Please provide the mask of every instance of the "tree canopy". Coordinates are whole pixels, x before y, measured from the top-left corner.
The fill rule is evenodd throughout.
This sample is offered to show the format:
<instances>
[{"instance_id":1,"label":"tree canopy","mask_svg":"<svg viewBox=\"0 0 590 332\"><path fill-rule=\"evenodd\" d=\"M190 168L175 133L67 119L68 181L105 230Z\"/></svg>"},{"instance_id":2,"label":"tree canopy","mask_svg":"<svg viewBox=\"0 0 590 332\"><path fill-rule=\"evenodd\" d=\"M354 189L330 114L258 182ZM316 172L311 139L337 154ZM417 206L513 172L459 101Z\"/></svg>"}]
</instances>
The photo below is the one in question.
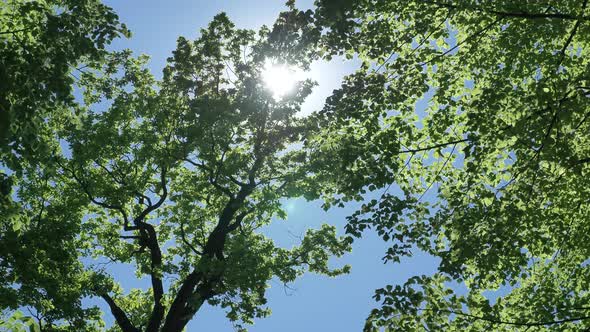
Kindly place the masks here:
<instances>
[{"instance_id":1,"label":"tree canopy","mask_svg":"<svg viewBox=\"0 0 590 332\"><path fill-rule=\"evenodd\" d=\"M582 330L590 327L588 302L590 277L588 235L589 192L590 66L589 58L590 26L586 0L572 1L380 1L344 1L318 0L315 14L317 26L327 31L323 39L325 55L357 56L364 62L361 69L347 78L342 87L330 97L320 115L326 130L316 141L318 165L336 159L341 174L326 173L325 177L336 176L328 204L340 204L351 199L362 199L365 191L379 192L380 198L368 201L348 219L347 233L359 237L370 227L391 244L383 260L393 263L419 249L441 259L437 275L413 277L403 285L391 285L377 291L374 298L382 304L369 315L367 331L383 325L394 331L435 330ZM400 188L401 195L389 193Z\"/></svg>"},{"instance_id":2,"label":"tree canopy","mask_svg":"<svg viewBox=\"0 0 590 332\"><path fill-rule=\"evenodd\" d=\"M270 279L291 282L306 271L335 276L350 271L348 266L333 268L328 259L349 252L352 241L372 229L390 245L382 260L394 264L420 250L439 260L436 274L412 276L402 285L385 285L373 294L379 305L368 315L365 331L549 330L578 331L590 329L590 238L590 135L590 17L587 0L538 1L316 0L314 11L298 11L292 0L273 26L256 31L237 29L225 14L218 14L194 41L181 37L159 80L147 68L148 56L134 56L131 51L107 52L104 47L116 36L130 34L112 10L98 1L6 1L0 3L0 218L0 307L9 313L0 328L54 331L104 331L100 309L83 303L88 297L105 302L116 322L109 331L181 331L206 303L223 308L238 329L267 314L265 291ZM302 116L300 107L315 85L311 80L299 81L291 92L278 98L265 85L261 73L268 60L308 69L312 61L338 56L360 59L360 69L345 79L316 114ZM308 231L297 246L289 249L278 246L260 229L285 216L281 203L287 198L323 199L325 209L359 200L363 205L347 219L346 237L338 236L334 225ZM146 288L123 289L108 264L128 264L151 285ZM21 314L23 308L30 308L36 319ZM81 100L75 100L73 90L80 90Z\"/></svg>"},{"instance_id":3,"label":"tree canopy","mask_svg":"<svg viewBox=\"0 0 590 332\"><path fill-rule=\"evenodd\" d=\"M206 302L226 309L227 316L241 330L242 324L267 315L265 291L271 278L290 283L307 270L334 277L350 269L328 266L328 259L350 250L350 239L337 237L335 227L326 225L316 230L308 230L298 246L288 249L277 246L259 230L272 221L286 217L280 202L290 197L318 197L319 189L306 179L308 153L299 148L318 127L313 120L297 114L314 84L310 79L298 82L292 92L277 99L264 84L260 74L266 61L288 61L305 69L313 58L317 37L305 32L312 29L311 14L292 10L281 14L273 28L263 27L259 32L237 29L224 13L217 15L195 41L181 37L159 81L146 68L147 56L134 57L129 50L105 54L99 67L80 69L77 83L83 94L79 119L51 128L62 144L53 146L52 157L40 164L21 162L22 176L15 179L15 198L3 212L0 275L0 306L8 309L31 308L37 319L34 323L19 314L5 324L26 321L46 331L68 330L93 331L105 328L98 308L83 306L82 298L100 298L108 305L116 323L110 331L181 331ZM150 280L149 289L122 289L106 267L111 263L132 265L138 277Z\"/></svg>"},{"instance_id":4,"label":"tree canopy","mask_svg":"<svg viewBox=\"0 0 590 332\"><path fill-rule=\"evenodd\" d=\"M91 66L101 61L106 53L105 48L115 37L130 35L125 25L120 23L114 11L97 0L70 1L64 0L22 1L9 0L0 3L0 80L2 84L0 88L0 151L4 165L18 171L22 158L30 159L49 154L52 135L52 127L69 121L77 116L73 94L74 75L72 69L82 66Z\"/></svg>"}]
</instances>

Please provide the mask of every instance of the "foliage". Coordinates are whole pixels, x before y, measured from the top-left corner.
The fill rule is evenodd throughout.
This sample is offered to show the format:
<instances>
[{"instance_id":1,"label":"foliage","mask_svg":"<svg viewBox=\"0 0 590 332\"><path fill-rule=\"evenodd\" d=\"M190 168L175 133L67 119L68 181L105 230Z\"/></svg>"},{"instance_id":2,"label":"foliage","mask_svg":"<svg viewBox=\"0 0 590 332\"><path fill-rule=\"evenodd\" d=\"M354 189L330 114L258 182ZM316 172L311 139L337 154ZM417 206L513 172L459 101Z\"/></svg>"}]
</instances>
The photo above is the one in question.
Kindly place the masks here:
<instances>
[{"instance_id":1,"label":"foliage","mask_svg":"<svg viewBox=\"0 0 590 332\"><path fill-rule=\"evenodd\" d=\"M16 311L6 319L0 322L0 331L8 331L23 332L27 332L27 327L30 332L39 332L39 327L34 318L30 316L26 316L20 311Z\"/></svg>"},{"instance_id":2,"label":"foliage","mask_svg":"<svg viewBox=\"0 0 590 332\"><path fill-rule=\"evenodd\" d=\"M347 232L357 237L371 227L392 244L383 260L395 262L419 249L441 259L437 275L411 278L406 285L388 286L377 291L375 298L383 304L370 315L366 330L381 326L400 331L427 330L583 330L590 326L588 302L590 270L586 260L590 257L588 212L589 190L590 70L590 20L586 0L556 1L435 1L419 0L396 1L378 0L349 1L317 0L315 17L318 28L327 31L323 39L325 56L358 56L363 63L361 69L346 79L342 87L331 96L319 117L326 132L315 137L315 165L319 168L331 161L330 169L316 172L316 177L337 184L327 189L328 206L363 197L367 191L382 195L348 218ZM391 189L399 189L400 195L390 193Z\"/></svg>"},{"instance_id":3,"label":"foliage","mask_svg":"<svg viewBox=\"0 0 590 332\"><path fill-rule=\"evenodd\" d=\"M264 27L258 32L236 29L225 14L218 14L194 42L181 36L160 80L155 79L146 67L147 56L133 57L129 50L106 55L101 67L81 70L79 85L83 91L84 103L79 121L51 127L66 149L60 153L56 146L50 163L38 165L27 163L16 183L18 200L10 203L23 210L2 223L0 285L2 308L30 307L39 317L38 325L51 330L95 331L103 327L98 308L83 306L81 299L88 297L101 298L109 306L117 324L111 331L181 331L206 302L226 309L228 318L241 329L255 318L269 315L264 292L273 278L285 283L291 282L306 271L335 276L349 271L347 266L335 269L327 265L330 255L340 256L350 249L350 239L337 236L334 227L325 225L317 230L308 230L299 245L289 249L277 247L271 239L261 234L260 228L286 216L281 202L291 197L318 197L319 189L304 178L309 171L308 154L300 148L318 127L313 121L299 115L300 106L315 84L310 80L300 81L291 93L277 100L262 82L260 73L267 59L278 61L285 59L306 69L315 54L314 47L320 34L311 35L311 14L292 10L281 14L273 28ZM132 265L138 278L148 278L151 288L123 290L107 267L111 263Z\"/></svg>"},{"instance_id":4,"label":"foliage","mask_svg":"<svg viewBox=\"0 0 590 332\"><path fill-rule=\"evenodd\" d=\"M71 121L79 114L74 106L72 90L77 66L91 66L101 61L105 53L104 47L118 36L130 34L124 25L119 23L117 15L111 9L97 0L45 0L31 1L10 0L0 3L0 83L0 153L2 164L14 170L20 170L21 159L38 159L51 153L52 133L50 127Z\"/></svg>"},{"instance_id":5,"label":"foliage","mask_svg":"<svg viewBox=\"0 0 590 332\"><path fill-rule=\"evenodd\" d=\"M130 51L107 54L103 47L119 34L129 34L114 13L98 1L46 1L3 1L0 10L0 68L0 124L2 164L17 172L17 177L0 173L1 236L0 241L0 306L7 309L1 328L94 331L105 328L97 308L82 305L84 297L102 298L117 321L112 331L181 331L205 302L225 308L229 319L238 326L269 314L264 293L270 279L291 282L306 270L333 276L349 271L329 268L328 258L350 250L350 238L338 238L333 226L309 231L297 248L279 248L258 230L285 215L280 203L289 197L324 198L326 208L372 196L348 220L346 232L357 238L370 228L391 244L383 260L394 263L420 249L440 259L437 274L410 278L404 285L388 285L374 293L381 306L369 314L366 331L384 327L390 330L583 330L589 328L589 181L590 78L588 0L544 1L316 0L316 12L291 10L281 14L275 26L254 31L236 29L224 14L218 15L194 42L181 37L160 81L145 68L147 56L133 57ZM267 59L307 68L314 58L338 56L358 57L363 65L334 92L320 113L306 118L297 113L314 84L300 81L293 93L277 100L261 83L260 72ZM138 277L150 280L151 288L123 290L104 266L112 263L132 265ZM84 105L75 104L72 96L73 70L84 95ZM32 308L36 322L17 308Z\"/></svg>"}]
</instances>

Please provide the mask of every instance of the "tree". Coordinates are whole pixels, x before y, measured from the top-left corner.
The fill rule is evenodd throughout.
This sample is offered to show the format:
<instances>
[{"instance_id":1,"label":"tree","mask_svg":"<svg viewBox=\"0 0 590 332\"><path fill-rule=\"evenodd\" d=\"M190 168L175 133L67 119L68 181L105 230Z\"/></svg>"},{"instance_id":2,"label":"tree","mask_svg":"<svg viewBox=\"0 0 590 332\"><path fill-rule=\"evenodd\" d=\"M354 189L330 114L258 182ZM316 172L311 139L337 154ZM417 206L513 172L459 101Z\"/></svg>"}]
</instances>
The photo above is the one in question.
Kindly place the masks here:
<instances>
[{"instance_id":1,"label":"tree","mask_svg":"<svg viewBox=\"0 0 590 332\"><path fill-rule=\"evenodd\" d=\"M383 325L392 330L582 330L590 327L589 288L589 206L590 86L589 82L590 20L587 0L557 1L437 1L419 0L397 1L347 1L317 0L315 14L317 27L328 32L323 37L325 57L357 55L364 63L328 101L319 117L326 131L311 144L318 153L314 160L318 169L329 160L339 165L338 173L325 168L317 175L336 184L327 190L328 206L363 197L369 190L379 197L365 203L348 221L347 232L359 238L366 229L374 228L391 246L383 260L393 263L419 249L441 259L437 275L412 277L405 285L391 285L377 291L374 298L382 303L368 318L367 331ZM390 193L390 188L400 188L400 195Z\"/></svg>"},{"instance_id":2,"label":"tree","mask_svg":"<svg viewBox=\"0 0 590 332\"><path fill-rule=\"evenodd\" d=\"M319 230L308 230L298 246L288 249L278 247L260 232L260 228L276 219L286 217L280 201L292 197L316 198L320 190L305 178L308 171L308 153L300 147L318 128L314 120L298 116L300 106L315 84L308 80L298 82L293 92L281 98L275 98L260 79L266 60L283 61L306 68L314 57L314 46L320 34L311 34L311 12L303 13L293 10L282 13L272 29L264 28L257 34L253 31L236 29L224 13L217 15L196 41L191 41L181 37L160 81L156 80L145 67L147 57L134 58L128 50L109 54L101 70L89 70L81 72L79 83L85 92L81 121L54 128L54 132L70 146L46 165L28 164L19 183L17 205L25 212L13 214L2 226L0 276L3 308L32 308L43 330L98 330L102 325L98 309L83 307L81 299L85 297L102 298L117 322L111 331L182 331L205 302L227 309L228 318L238 326L269 314L264 291L272 277L288 284L306 270L331 276L347 272L348 266L335 269L328 266L328 257L341 255L350 249L350 239L337 237L335 228L325 225ZM137 277L146 277L152 287L124 291L104 266L111 263L129 264L135 268Z\"/></svg>"}]
</instances>

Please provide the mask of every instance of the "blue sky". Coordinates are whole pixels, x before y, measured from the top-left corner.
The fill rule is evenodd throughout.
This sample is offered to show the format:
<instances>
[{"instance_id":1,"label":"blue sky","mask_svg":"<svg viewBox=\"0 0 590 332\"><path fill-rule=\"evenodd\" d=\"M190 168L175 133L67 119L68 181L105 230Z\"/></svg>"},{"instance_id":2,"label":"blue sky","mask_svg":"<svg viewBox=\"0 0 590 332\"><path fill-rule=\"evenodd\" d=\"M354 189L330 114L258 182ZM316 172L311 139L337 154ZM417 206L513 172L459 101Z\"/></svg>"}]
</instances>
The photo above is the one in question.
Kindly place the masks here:
<instances>
[{"instance_id":1,"label":"blue sky","mask_svg":"<svg viewBox=\"0 0 590 332\"><path fill-rule=\"evenodd\" d=\"M308 274L286 288L278 282L273 281L268 291L269 305L273 312L270 317L258 320L248 329L253 332L296 331L360 331L370 310L377 305L371 298L374 290L389 284L403 283L407 278L417 274L431 274L438 264L433 258L418 254L397 264L383 264L381 258L386 250L386 243L369 231L364 238L354 242L353 252L333 262L335 265L352 264L352 272L348 275L332 278ZM152 59L149 67L158 78L167 59L175 47L177 37L182 36L192 39L196 38L199 29L206 26L214 15L222 11L226 12L239 28L257 28L264 24L270 25L280 11L284 9L284 1L277 0L253 1L217 1L193 0L157 1L151 0L117 1L113 0L104 2L115 9L122 20L133 31L133 38L126 40L118 40L113 45L113 49L130 48L135 52L149 54ZM288 215L287 221L278 221L263 231L281 246L289 247L297 242L296 236L304 233L307 228L316 228L325 222L336 225L342 234L346 217L353 212L356 206L351 204L342 209L333 209L327 212L320 208L321 202L307 202L300 199L285 202ZM323 101L339 84L342 77L355 69L357 64L353 61L347 62L337 59L330 63L313 64L310 76L320 83L304 106L304 111L309 112L321 108ZM188 326L187 331L235 331L222 309L206 306L198 313ZM115 280L122 280L123 287L146 286L146 282L137 282L129 269L115 268ZM297 1L298 8L311 7L312 1ZM107 309L106 320L112 323L112 318Z\"/></svg>"}]
</instances>

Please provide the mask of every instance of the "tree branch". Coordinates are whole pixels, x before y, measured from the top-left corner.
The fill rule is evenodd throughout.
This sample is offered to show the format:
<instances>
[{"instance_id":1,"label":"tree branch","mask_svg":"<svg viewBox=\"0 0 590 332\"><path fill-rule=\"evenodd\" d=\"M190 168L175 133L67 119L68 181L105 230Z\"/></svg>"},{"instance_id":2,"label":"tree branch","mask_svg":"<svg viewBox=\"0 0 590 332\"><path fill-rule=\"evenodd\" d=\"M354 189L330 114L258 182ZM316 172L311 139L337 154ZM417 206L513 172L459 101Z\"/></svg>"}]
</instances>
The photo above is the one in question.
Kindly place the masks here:
<instances>
[{"instance_id":1,"label":"tree branch","mask_svg":"<svg viewBox=\"0 0 590 332\"><path fill-rule=\"evenodd\" d=\"M522 326L534 327L535 326L543 326L560 324L564 323L590 319L590 316L585 316L575 317L552 321L530 322L507 321L503 321L499 319L493 318L488 318L471 314L449 310L439 309L441 310L421 309L417 310L424 311L435 311L444 312L457 315L466 317L477 320L481 320L489 322L495 324L503 325Z\"/></svg>"},{"instance_id":2,"label":"tree branch","mask_svg":"<svg viewBox=\"0 0 590 332\"><path fill-rule=\"evenodd\" d=\"M565 56L565 53L567 49L571 43L578 29L581 22L580 18L575 23L566 42L562 48L560 53L561 55L560 59L558 63L557 67L559 67L563 61ZM584 0L583 4L582 5L582 14L583 14L587 6L588 2L588 0Z\"/></svg>"},{"instance_id":3,"label":"tree branch","mask_svg":"<svg viewBox=\"0 0 590 332\"><path fill-rule=\"evenodd\" d=\"M203 255L201 254L203 253L198 250L187 240L186 235L184 229L184 221L182 220L181 219L180 224L181 238L184 243L196 254L199 255Z\"/></svg>"},{"instance_id":4,"label":"tree branch","mask_svg":"<svg viewBox=\"0 0 590 332\"><path fill-rule=\"evenodd\" d=\"M123 218L124 230L129 231L137 230L138 228L134 226L129 226L129 219L125 210L122 206L118 205L109 204L105 202L98 201L91 193L87 183L86 183L76 175L76 172L72 169L65 167L58 159L56 162L61 168L70 173L71 177L75 180L92 203L103 208L120 212Z\"/></svg>"},{"instance_id":5,"label":"tree branch","mask_svg":"<svg viewBox=\"0 0 590 332\"><path fill-rule=\"evenodd\" d=\"M122 186L128 186L128 183L123 178L127 175L122 172L123 171L110 170L105 166L101 163L98 162L98 160L93 161L110 176L113 181ZM150 207L152 203L151 199L147 196L136 190L132 191L141 199L146 202L146 206ZM119 173L119 177L118 178L116 174L113 173L115 172Z\"/></svg>"},{"instance_id":6,"label":"tree branch","mask_svg":"<svg viewBox=\"0 0 590 332\"><path fill-rule=\"evenodd\" d=\"M424 151L426 151L438 148L445 147L458 144L459 143L468 142L471 140L469 139L458 139L460 140L456 140L437 144L430 146L429 146L422 148L408 149L399 151L398 154L413 153L411 154L416 153Z\"/></svg>"},{"instance_id":7,"label":"tree branch","mask_svg":"<svg viewBox=\"0 0 590 332\"><path fill-rule=\"evenodd\" d=\"M0 35L9 34L14 34L20 32L24 32L29 30L31 29L19 29L21 30L5 31L0 31Z\"/></svg>"},{"instance_id":8,"label":"tree branch","mask_svg":"<svg viewBox=\"0 0 590 332\"><path fill-rule=\"evenodd\" d=\"M242 208L247 198L256 188L256 176L264 162L266 154L262 150L266 121L266 117L256 136L253 149L254 163L247 173L248 183L240 185L240 190L235 195L230 191L228 196L230 197L220 215L216 226L209 235L202 252L203 264L209 260L224 260L223 251L227 235L238 210ZM185 278L168 311L162 331L169 332L180 332L205 301L215 295L215 288L220 283L222 272L214 271L202 272L201 267L197 267ZM208 166L184 159L197 167L206 167ZM246 214L241 214L236 217L243 219ZM233 225L240 224L237 220Z\"/></svg>"},{"instance_id":9,"label":"tree branch","mask_svg":"<svg viewBox=\"0 0 590 332\"><path fill-rule=\"evenodd\" d=\"M163 326L162 331L171 332L177 332L182 330L199 308L202 303L215 294L214 288L221 278L221 274L217 273L209 274L205 276L196 268L184 280L170 307ZM247 197L251 194L256 186L249 184L241 187L240 191L229 199L221 213L218 222L216 226L210 234L203 249L202 256L207 259L214 259L223 260L223 250L229 226L239 208L242 207ZM248 174L256 173L255 169L259 168L262 164L257 159ZM190 304L189 301L196 296L198 296L198 305Z\"/></svg>"},{"instance_id":10,"label":"tree branch","mask_svg":"<svg viewBox=\"0 0 590 332\"><path fill-rule=\"evenodd\" d=\"M224 187L218 183L214 175L214 170L210 167L206 165L203 163L198 163L191 160L187 158L183 160L194 166L202 169L208 172L209 174L209 183L212 185L221 192L225 194L227 196L231 198L233 198L233 194L228 188Z\"/></svg>"},{"instance_id":11,"label":"tree branch","mask_svg":"<svg viewBox=\"0 0 590 332\"><path fill-rule=\"evenodd\" d=\"M108 304L115 319L119 327L125 332L140 332L140 330L135 327L128 318L124 311L119 307L109 295L105 293L100 295Z\"/></svg>"},{"instance_id":12,"label":"tree branch","mask_svg":"<svg viewBox=\"0 0 590 332\"><path fill-rule=\"evenodd\" d=\"M480 8L470 7L464 7L448 3L436 1L424 1L424 3L432 4L441 7L458 10L469 10L493 14L497 16L504 17L518 18L529 19L552 19L575 20L579 20L588 21L590 18L585 16L578 16L569 14L559 13L532 13L524 11L512 12L501 11L497 10Z\"/></svg>"},{"instance_id":13,"label":"tree branch","mask_svg":"<svg viewBox=\"0 0 590 332\"><path fill-rule=\"evenodd\" d=\"M166 167L162 166L160 174L160 183L162 190L162 194L157 202L147 208L134 220L134 224L147 232L146 244L150 252L151 269L150 274L153 293L153 297L154 303L152 313L146 331L151 332L158 331L162 322L164 314L164 308L162 301L164 292L162 279L160 269L162 265L162 253L158 242L157 235L154 226L144 221L145 217L151 212L161 206L166 199L168 193L166 183L166 177L167 171Z\"/></svg>"},{"instance_id":14,"label":"tree branch","mask_svg":"<svg viewBox=\"0 0 590 332\"><path fill-rule=\"evenodd\" d=\"M227 232L229 233L240 227L243 220L248 214L252 213L255 209L254 207L251 208L243 212L236 217L234 223L230 224L227 228Z\"/></svg>"}]
</instances>

